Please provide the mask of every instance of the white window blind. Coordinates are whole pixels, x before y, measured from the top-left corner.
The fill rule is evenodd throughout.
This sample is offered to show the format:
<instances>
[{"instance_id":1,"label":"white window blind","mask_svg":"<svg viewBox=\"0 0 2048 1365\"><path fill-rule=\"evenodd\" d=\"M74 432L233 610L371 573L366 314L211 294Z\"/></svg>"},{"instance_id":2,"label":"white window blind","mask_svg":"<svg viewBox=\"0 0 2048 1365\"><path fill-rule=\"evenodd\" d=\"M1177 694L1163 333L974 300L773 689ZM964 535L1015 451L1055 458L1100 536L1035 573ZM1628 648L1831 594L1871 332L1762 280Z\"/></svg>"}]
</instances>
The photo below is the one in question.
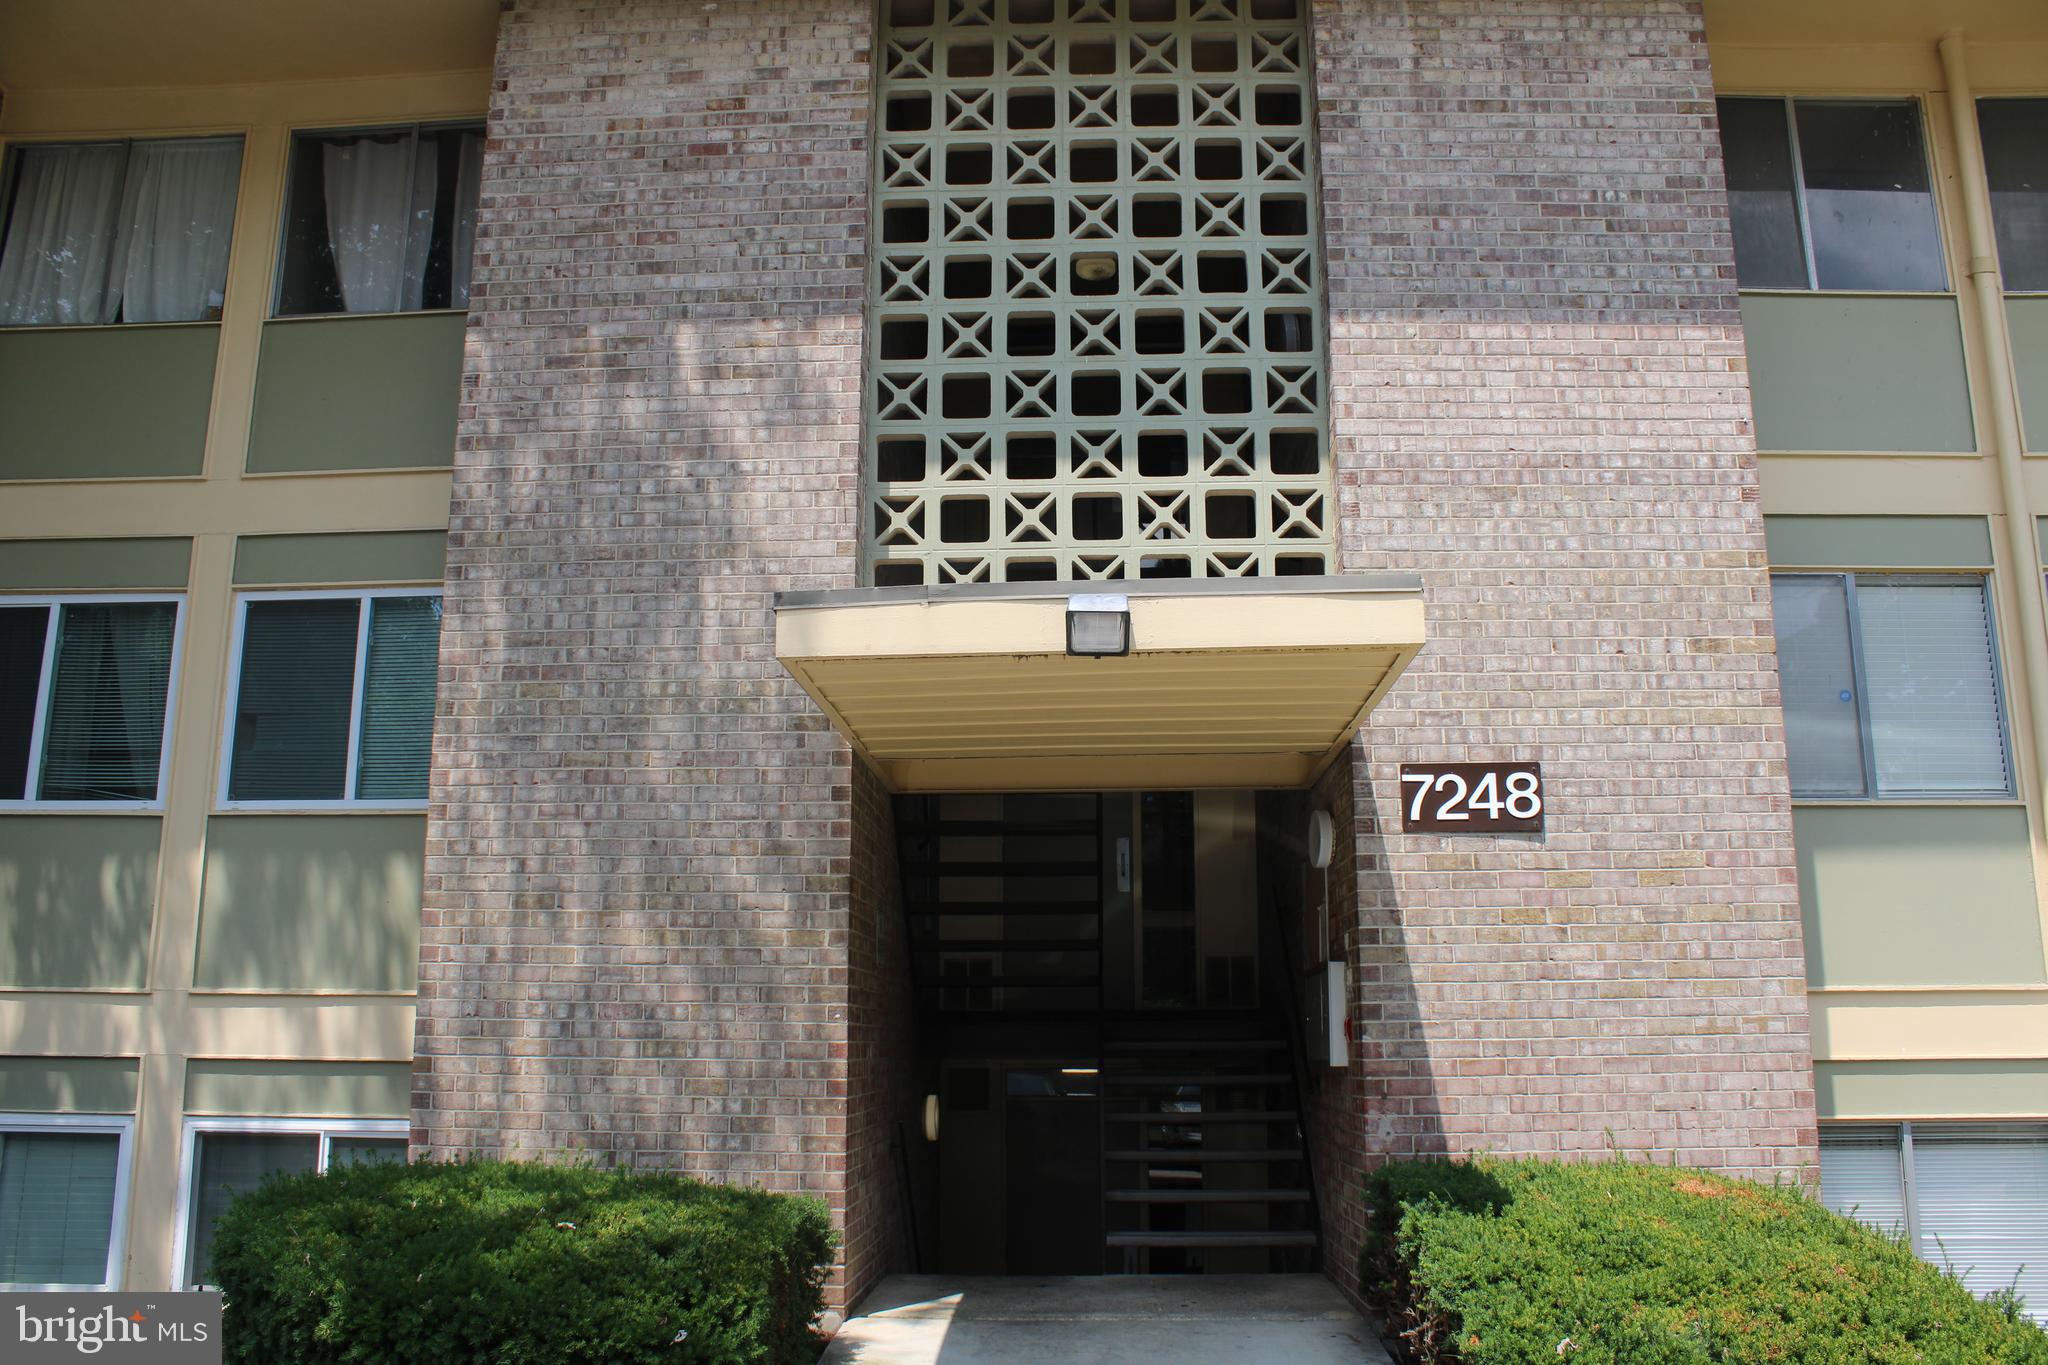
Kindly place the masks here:
<instances>
[{"instance_id":1,"label":"white window blind","mask_svg":"<svg viewBox=\"0 0 2048 1365\"><path fill-rule=\"evenodd\" d=\"M61 607L38 796L45 800L153 800L157 794L177 610L170 602L108 604L69 603Z\"/></svg>"},{"instance_id":2,"label":"white window blind","mask_svg":"<svg viewBox=\"0 0 2048 1365\"><path fill-rule=\"evenodd\" d=\"M0 1284L76 1285L97 1286L106 1282L115 1208L120 1140L116 1134L52 1132L10 1132L0 1136Z\"/></svg>"},{"instance_id":3,"label":"white window blind","mask_svg":"<svg viewBox=\"0 0 2048 1365\"><path fill-rule=\"evenodd\" d=\"M1856 584L1879 795L2003 795L2010 787L1986 597L1982 582L1953 583L1864 576Z\"/></svg>"},{"instance_id":4,"label":"white window blind","mask_svg":"<svg viewBox=\"0 0 2048 1365\"><path fill-rule=\"evenodd\" d=\"M0 801L152 803L158 798L179 610L176 601L161 599L45 600L0 606Z\"/></svg>"},{"instance_id":5,"label":"white window blind","mask_svg":"<svg viewBox=\"0 0 2048 1365\"><path fill-rule=\"evenodd\" d=\"M366 799L421 799L427 791L435 697L441 602L438 597L378 598L371 603L368 654L365 670L357 796Z\"/></svg>"},{"instance_id":6,"label":"white window blind","mask_svg":"<svg viewBox=\"0 0 2048 1365\"><path fill-rule=\"evenodd\" d=\"M418 802L426 798L435 700L441 601L437 593L374 593L254 598L244 603L232 734L227 757L226 799L232 803Z\"/></svg>"},{"instance_id":7,"label":"white window blind","mask_svg":"<svg viewBox=\"0 0 2048 1365\"><path fill-rule=\"evenodd\" d=\"M1972 1291L1981 1295L2015 1287L2036 1320L2048 1321L2048 1129L2037 1125L1956 1124L1914 1124L1913 1143L1920 1255L1952 1269Z\"/></svg>"},{"instance_id":8,"label":"white window blind","mask_svg":"<svg viewBox=\"0 0 2048 1365\"><path fill-rule=\"evenodd\" d=\"M302 1174L317 1169L320 1143L319 1134L263 1134L211 1132L198 1135L197 1171L191 1201L187 1284L195 1287L208 1282L214 1224L238 1195L257 1189L273 1173Z\"/></svg>"},{"instance_id":9,"label":"white window blind","mask_svg":"<svg viewBox=\"0 0 2048 1365\"><path fill-rule=\"evenodd\" d=\"M1802 798L1952 798L2009 796L2013 785L1986 582L1979 576L1832 573L1773 574L1772 590L1792 792Z\"/></svg>"},{"instance_id":10,"label":"white window blind","mask_svg":"<svg viewBox=\"0 0 2048 1365\"><path fill-rule=\"evenodd\" d=\"M1907 1231L1906 1198L1897 1125L1833 1125L1822 1130L1820 1148L1821 1200L1831 1209L1898 1237Z\"/></svg>"},{"instance_id":11,"label":"white window blind","mask_svg":"<svg viewBox=\"0 0 2048 1365\"><path fill-rule=\"evenodd\" d=\"M1786 716L1788 760L1794 790L1803 795L1863 795L1866 783L1849 625L1846 580L1838 575L1777 575L1771 584L1781 672L1781 694Z\"/></svg>"}]
</instances>

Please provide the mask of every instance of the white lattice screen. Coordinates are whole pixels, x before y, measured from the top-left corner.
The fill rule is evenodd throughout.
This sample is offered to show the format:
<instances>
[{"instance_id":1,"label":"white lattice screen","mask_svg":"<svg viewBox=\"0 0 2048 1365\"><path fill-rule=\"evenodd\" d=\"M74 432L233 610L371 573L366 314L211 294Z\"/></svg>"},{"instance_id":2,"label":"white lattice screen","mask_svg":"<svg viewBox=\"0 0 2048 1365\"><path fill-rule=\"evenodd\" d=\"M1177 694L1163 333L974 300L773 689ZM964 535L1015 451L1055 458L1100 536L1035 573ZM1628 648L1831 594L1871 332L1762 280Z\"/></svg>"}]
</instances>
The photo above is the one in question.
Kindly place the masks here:
<instances>
[{"instance_id":1,"label":"white lattice screen","mask_svg":"<svg viewBox=\"0 0 2048 1365\"><path fill-rule=\"evenodd\" d=\"M885 0L870 299L866 448L867 570L877 584L1267 575L1328 572L1332 529L1318 213L1303 0L935 0Z\"/></svg>"}]
</instances>

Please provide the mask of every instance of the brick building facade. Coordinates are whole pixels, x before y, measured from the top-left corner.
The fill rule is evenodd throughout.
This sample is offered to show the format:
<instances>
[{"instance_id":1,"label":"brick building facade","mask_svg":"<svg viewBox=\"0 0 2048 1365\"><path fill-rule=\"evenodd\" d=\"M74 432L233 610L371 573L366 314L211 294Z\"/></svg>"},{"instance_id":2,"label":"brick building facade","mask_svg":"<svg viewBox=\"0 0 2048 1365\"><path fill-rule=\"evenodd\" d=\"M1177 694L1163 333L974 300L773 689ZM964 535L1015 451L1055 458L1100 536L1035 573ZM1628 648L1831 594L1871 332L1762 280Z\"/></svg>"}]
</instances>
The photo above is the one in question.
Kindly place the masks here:
<instances>
[{"instance_id":1,"label":"brick building facade","mask_svg":"<svg viewBox=\"0 0 2048 1365\"><path fill-rule=\"evenodd\" d=\"M869 34L864 12L809 4L723 11L665 4L611 10L533 2L509 11L501 32L456 467L437 779L429 829L414 1139L423 1152L580 1150L825 1195L848 1228L844 1292L857 1297L900 1244L885 1118L910 1108L885 801L775 664L770 593L853 586ZM1314 31L1331 325L1332 434L1342 568L1422 573L1432 644L1330 782L1351 773L1339 897L1355 906L1361 1061L1322 1141L1331 1264L1353 1259L1346 1172L1384 1156L1426 1152L1640 1153L1772 1176L1814 1163L1810 1063L1755 467L1703 26L1690 6L1320 6ZM1390 840L1399 759L1512 756L1540 749L1558 813L1542 841Z\"/></svg>"}]
</instances>

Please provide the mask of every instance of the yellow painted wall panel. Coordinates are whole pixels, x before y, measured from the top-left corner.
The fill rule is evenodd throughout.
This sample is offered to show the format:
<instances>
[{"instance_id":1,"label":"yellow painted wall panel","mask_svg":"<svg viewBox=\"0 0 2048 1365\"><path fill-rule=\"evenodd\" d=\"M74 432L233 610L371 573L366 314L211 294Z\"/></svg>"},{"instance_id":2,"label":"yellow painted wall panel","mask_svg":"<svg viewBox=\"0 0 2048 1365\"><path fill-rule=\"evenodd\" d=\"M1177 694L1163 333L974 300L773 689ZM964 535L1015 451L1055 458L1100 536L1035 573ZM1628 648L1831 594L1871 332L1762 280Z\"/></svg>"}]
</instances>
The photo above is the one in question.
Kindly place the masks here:
<instances>
[{"instance_id":1,"label":"yellow painted wall panel","mask_svg":"<svg viewBox=\"0 0 2048 1365\"><path fill-rule=\"evenodd\" d=\"M2018 381L2027 449L2034 452L2048 452L2048 296L2016 296L2007 298L2007 310L2012 346L2014 370Z\"/></svg>"},{"instance_id":2,"label":"yellow painted wall panel","mask_svg":"<svg viewBox=\"0 0 2048 1365\"><path fill-rule=\"evenodd\" d=\"M408 1063L193 1060L186 1068L185 1113L200 1115L378 1118L402 1118L408 1114L411 1069Z\"/></svg>"},{"instance_id":3,"label":"yellow painted wall panel","mask_svg":"<svg viewBox=\"0 0 2048 1365\"><path fill-rule=\"evenodd\" d=\"M2048 1061L1927 1061L1825 1062L1815 1064L1818 1118L1824 1119L1877 1119L2038 1117L2048 1113Z\"/></svg>"},{"instance_id":4,"label":"yellow painted wall panel","mask_svg":"<svg viewBox=\"0 0 2048 1365\"><path fill-rule=\"evenodd\" d=\"M265 324L258 364L247 468L254 473L450 466L453 458L466 315L459 313L408 314L273 321Z\"/></svg>"},{"instance_id":5,"label":"yellow painted wall panel","mask_svg":"<svg viewBox=\"0 0 2048 1365\"><path fill-rule=\"evenodd\" d=\"M440 583L445 571L446 532L441 530L243 537L237 541L234 580L238 585L297 585L381 583Z\"/></svg>"},{"instance_id":6,"label":"yellow painted wall panel","mask_svg":"<svg viewBox=\"0 0 2048 1365\"><path fill-rule=\"evenodd\" d=\"M1991 569L1993 563L1989 523L1981 517L1851 516L1766 515L1768 556L1773 567L1838 568L1848 569L1917 568Z\"/></svg>"},{"instance_id":7,"label":"yellow painted wall panel","mask_svg":"<svg viewBox=\"0 0 2048 1365\"><path fill-rule=\"evenodd\" d=\"M34 1057L0 1057L0 1112L46 1113L132 1113L136 1106L138 1087L138 1061L130 1058Z\"/></svg>"},{"instance_id":8,"label":"yellow painted wall panel","mask_svg":"<svg viewBox=\"0 0 2048 1365\"><path fill-rule=\"evenodd\" d=\"M151 538L0 541L0 589L34 591L107 590L153 590L183 588L188 583L191 542L187 537L155 537Z\"/></svg>"},{"instance_id":9,"label":"yellow painted wall panel","mask_svg":"<svg viewBox=\"0 0 2048 1365\"><path fill-rule=\"evenodd\" d=\"M1946 452L1974 450L1975 440L1957 300L1944 296L1876 296L1813 294L1744 294L1741 302L1758 445L1761 452L1840 451Z\"/></svg>"},{"instance_id":10,"label":"yellow painted wall panel","mask_svg":"<svg viewBox=\"0 0 2048 1365\"><path fill-rule=\"evenodd\" d=\"M145 985L162 820L151 815L0 815L0 987L138 989Z\"/></svg>"},{"instance_id":11,"label":"yellow painted wall panel","mask_svg":"<svg viewBox=\"0 0 2048 1365\"><path fill-rule=\"evenodd\" d=\"M200 915L196 984L200 989L411 991L416 981L425 815L334 814L330 815L215 815L209 819Z\"/></svg>"},{"instance_id":12,"label":"yellow painted wall panel","mask_svg":"<svg viewBox=\"0 0 2048 1365\"><path fill-rule=\"evenodd\" d=\"M0 479L191 477L202 470L220 329L217 325L183 324L72 329L19 329L0 331Z\"/></svg>"},{"instance_id":13,"label":"yellow painted wall panel","mask_svg":"<svg viewBox=\"0 0 2048 1365\"><path fill-rule=\"evenodd\" d=\"M2022 808L1875 804L1866 806L1802 806L1794 811L1809 983L1816 987L2025 985L2044 981L2040 915L2036 903L2026 814Z\"/></svg>"}]
</instances>

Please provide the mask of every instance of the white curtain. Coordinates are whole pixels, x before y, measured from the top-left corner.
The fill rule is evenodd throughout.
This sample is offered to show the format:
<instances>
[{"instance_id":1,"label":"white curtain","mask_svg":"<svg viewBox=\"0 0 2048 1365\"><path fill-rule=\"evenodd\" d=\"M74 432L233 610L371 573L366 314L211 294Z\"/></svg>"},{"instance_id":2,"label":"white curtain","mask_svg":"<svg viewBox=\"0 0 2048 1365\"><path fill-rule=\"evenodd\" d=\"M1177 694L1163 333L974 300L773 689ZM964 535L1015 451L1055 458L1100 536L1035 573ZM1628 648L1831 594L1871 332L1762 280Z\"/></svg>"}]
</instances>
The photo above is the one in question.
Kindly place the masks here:
<instances>
[{"instance_id":1,"label":"white curtain","mask_svg":"<svg viewBox=\"0 0 2048 1365\"><path fill-rule=\"evenodd\" d=\"M135 323L188 321L217 316L223 300L235 199L241 164L240 139L140 141L133 146L120 215L121 238L112 273L113 290L122 320Z\"/></svg>"},{"instance_id":2,"label":"white curtain","mask_svg":"<svg viewBox=\"0 0 2048 1365\"><path fill-rule=\"evenodd\" d=\"M115 322L119 309L118 292L108 289L125 150L119 143L82 146L23 148L15 205L4 244L0 244L0 325L99 324Z\"/></svg>"},{"instance_id":3,"label":"white curtain","mask_svg":"<svg viewBox=\"0 0 2048 1365\"><path fill-rule=\"evenodd\" d=\"M472 262L476 233L484 141L481 133L465 132L461 136L454 205L455 211L451 256L451 308L467 308L470 301Z\"/></svg>"},{"instance_id":4,"label":"white curtain","mask_svg":"<svg viewBox=\"0 0 2048 1365\"><path fill-rule=\"evenodd\" d=\"M409 258L407 224L414 191L405 173L413 151L409 133L386 141L364 136L347 142L329 142L322 150L329 236L346 312L386 312L418 306L421 272ZM409 282L411 302L404 302Z\"/></svg>"}]
</instances>

